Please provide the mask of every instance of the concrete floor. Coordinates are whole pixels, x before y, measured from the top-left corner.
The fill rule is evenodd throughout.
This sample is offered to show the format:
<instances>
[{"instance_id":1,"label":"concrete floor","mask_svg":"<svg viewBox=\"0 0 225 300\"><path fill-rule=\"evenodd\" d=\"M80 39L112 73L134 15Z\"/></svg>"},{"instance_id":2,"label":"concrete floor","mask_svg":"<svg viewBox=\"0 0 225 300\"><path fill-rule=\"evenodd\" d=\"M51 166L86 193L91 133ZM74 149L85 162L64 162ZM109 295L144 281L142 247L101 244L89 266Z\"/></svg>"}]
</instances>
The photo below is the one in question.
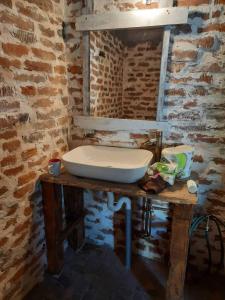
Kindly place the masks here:
<instances>
[{"instance_id":1,"label":"concrete floor","mask_svg":"<svg viewBox=\"0 0 225 300\"><path fill-rule=\"evenodd\" d=\"M165 266L139 257L133 257L133 261L132 272L127 272L118 258L111 249L104 247L98 247L86 245L80 253L75 253L70 249L67 250L65 257L65 264L61 274L58 278L46 274L44 281L35 287L24 300L114 300L161 300L165 299L165 288L167 273ZM184 300L225 300L225 277L221 276L200 274L195 274L195 278L191 275L185 286L185 295Z\"/></svg>"}]
</instances>

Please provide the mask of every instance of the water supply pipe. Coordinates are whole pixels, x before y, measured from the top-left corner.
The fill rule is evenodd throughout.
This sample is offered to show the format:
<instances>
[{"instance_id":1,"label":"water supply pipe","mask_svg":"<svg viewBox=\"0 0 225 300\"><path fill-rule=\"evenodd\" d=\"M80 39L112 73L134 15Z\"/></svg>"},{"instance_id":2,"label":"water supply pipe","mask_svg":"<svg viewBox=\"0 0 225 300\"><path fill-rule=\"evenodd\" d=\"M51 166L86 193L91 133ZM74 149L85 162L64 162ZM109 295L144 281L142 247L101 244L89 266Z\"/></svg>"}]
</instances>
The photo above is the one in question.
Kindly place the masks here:
<instances>
[{"instance_id":1,"label":"water supply pipe","mask_svg":"<svg viewBox=\"0 0 225 300\"><path fill-rule=\"evenodd\" d=\"M131 228L131 221L132 217L131 206L131 200L127 197L121 197L116 204L115 202L114 204L114 193L110 192L107 193L108 199L108 207L111 211L116 212L120 210L122 208L123 204L125 204L126 210L125 218L126 228L126 249L125 266L128 271L131 267L131 259L132 247Z\"/></svg>"}]
</instances>

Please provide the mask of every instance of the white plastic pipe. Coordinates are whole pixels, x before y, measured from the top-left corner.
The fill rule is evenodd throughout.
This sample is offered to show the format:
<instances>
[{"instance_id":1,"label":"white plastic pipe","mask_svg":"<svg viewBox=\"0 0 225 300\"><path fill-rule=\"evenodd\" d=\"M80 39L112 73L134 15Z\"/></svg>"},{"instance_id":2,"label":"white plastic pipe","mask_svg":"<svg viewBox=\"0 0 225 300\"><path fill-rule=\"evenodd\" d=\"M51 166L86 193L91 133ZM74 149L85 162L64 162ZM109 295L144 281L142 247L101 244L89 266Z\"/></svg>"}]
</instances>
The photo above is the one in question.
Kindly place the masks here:
<instances>
[{"instance_id":1,"label":"white plastic pipe","mask_svg":"<svg viewBox=\"0 0 225 300\"><path fill-rule=\"evenodd\" d=\"M108 207L111 211L116 212L120 210L123 205L124 203L125 205L127 210L131 210L131 200L127 197L121 197L118 202L114 204L114 193L110 192L107 193L108 199Z\"/></svg>"},{"instance_id":2,"label":"white plastic pipe","mask_svg":"<svg viewBox=\"0 0 225 300\"><path fill-rule=\"evenodd\" d=\"M124 203L126 207L125 221L126 225L126 230L125 228L126 234L126 248L125 265L127 270L130 270L131 266L132 243L132 226L131 224L132 220L131 201L128 197L124 197L120 198L118 202L114 204L114 193L110 192L107 193L108 199L108 207L111 211L115 212L120 210L122 207Z\"/></svg>"}]
</instances>

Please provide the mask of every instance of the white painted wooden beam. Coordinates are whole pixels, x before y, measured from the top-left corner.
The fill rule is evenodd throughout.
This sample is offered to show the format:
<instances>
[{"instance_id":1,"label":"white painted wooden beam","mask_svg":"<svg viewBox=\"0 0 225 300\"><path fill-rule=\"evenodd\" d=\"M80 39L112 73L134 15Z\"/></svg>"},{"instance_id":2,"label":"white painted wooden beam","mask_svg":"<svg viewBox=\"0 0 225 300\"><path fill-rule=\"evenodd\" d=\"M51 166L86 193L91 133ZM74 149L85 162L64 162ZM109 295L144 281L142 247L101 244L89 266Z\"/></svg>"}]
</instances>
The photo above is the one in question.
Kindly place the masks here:
<instances>
[{"instance_id":1,"label":"white painted wooden beam","mask_svg":"<svg viewBox=\"0 0 225 300\"><path fill-rule=\"evenodd\" d=\"M77 116L74 119L74 125L80 128L88 130L93 130L114 131L125 131L140 132L143 130L160 130L165 131L168 127L168 122L163 122L151 121L141 120L121 119L105 118L99 117Z\"/></svg>"},{"instance_id":2,"label":"white painted wooden beam","mask_svg":"<svg viewBox=\"0 0 225 300\"><path fill-rule=\"evenodd\" d=\"M161 8L144 10L139 10L123 12L108 12L101 14L91 14L79 16L76 20L76 30L81 31L103 30L112 29L140 28L141 27L143 28L169 25L176 24L182 24L187 23L188 15L188 9L180 7L170 7L165 8Z\"/></svg>"}]
</instances>

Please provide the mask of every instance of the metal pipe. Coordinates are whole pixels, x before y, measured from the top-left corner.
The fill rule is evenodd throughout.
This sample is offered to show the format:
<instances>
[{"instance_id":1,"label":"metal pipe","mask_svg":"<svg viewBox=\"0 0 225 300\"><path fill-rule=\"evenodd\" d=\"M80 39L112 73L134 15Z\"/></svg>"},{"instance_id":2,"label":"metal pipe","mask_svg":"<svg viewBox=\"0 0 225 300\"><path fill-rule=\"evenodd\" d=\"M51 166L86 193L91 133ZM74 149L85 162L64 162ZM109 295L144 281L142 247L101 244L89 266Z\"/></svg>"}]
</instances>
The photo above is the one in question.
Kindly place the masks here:
<instances>
[{"instance_id":1,"label":"metal pipe","mask_svg":"<svg viewBox=\"0 0 225 300\"><path fill-rule=\"evenodd\" d=\"M125 266L128 271L131 267L131 260L132 248L131 227L132 229L131 223L132 217L131 204L131 200L127 197L121 197L116 204L115 202L114 204L114 193L110 192L107 193L108 199L108 207L111 211L115 212L120 210L122 207L124 203L126 207L125 221L126 223L126 249Z\"/></svg>"}]
</instances>

